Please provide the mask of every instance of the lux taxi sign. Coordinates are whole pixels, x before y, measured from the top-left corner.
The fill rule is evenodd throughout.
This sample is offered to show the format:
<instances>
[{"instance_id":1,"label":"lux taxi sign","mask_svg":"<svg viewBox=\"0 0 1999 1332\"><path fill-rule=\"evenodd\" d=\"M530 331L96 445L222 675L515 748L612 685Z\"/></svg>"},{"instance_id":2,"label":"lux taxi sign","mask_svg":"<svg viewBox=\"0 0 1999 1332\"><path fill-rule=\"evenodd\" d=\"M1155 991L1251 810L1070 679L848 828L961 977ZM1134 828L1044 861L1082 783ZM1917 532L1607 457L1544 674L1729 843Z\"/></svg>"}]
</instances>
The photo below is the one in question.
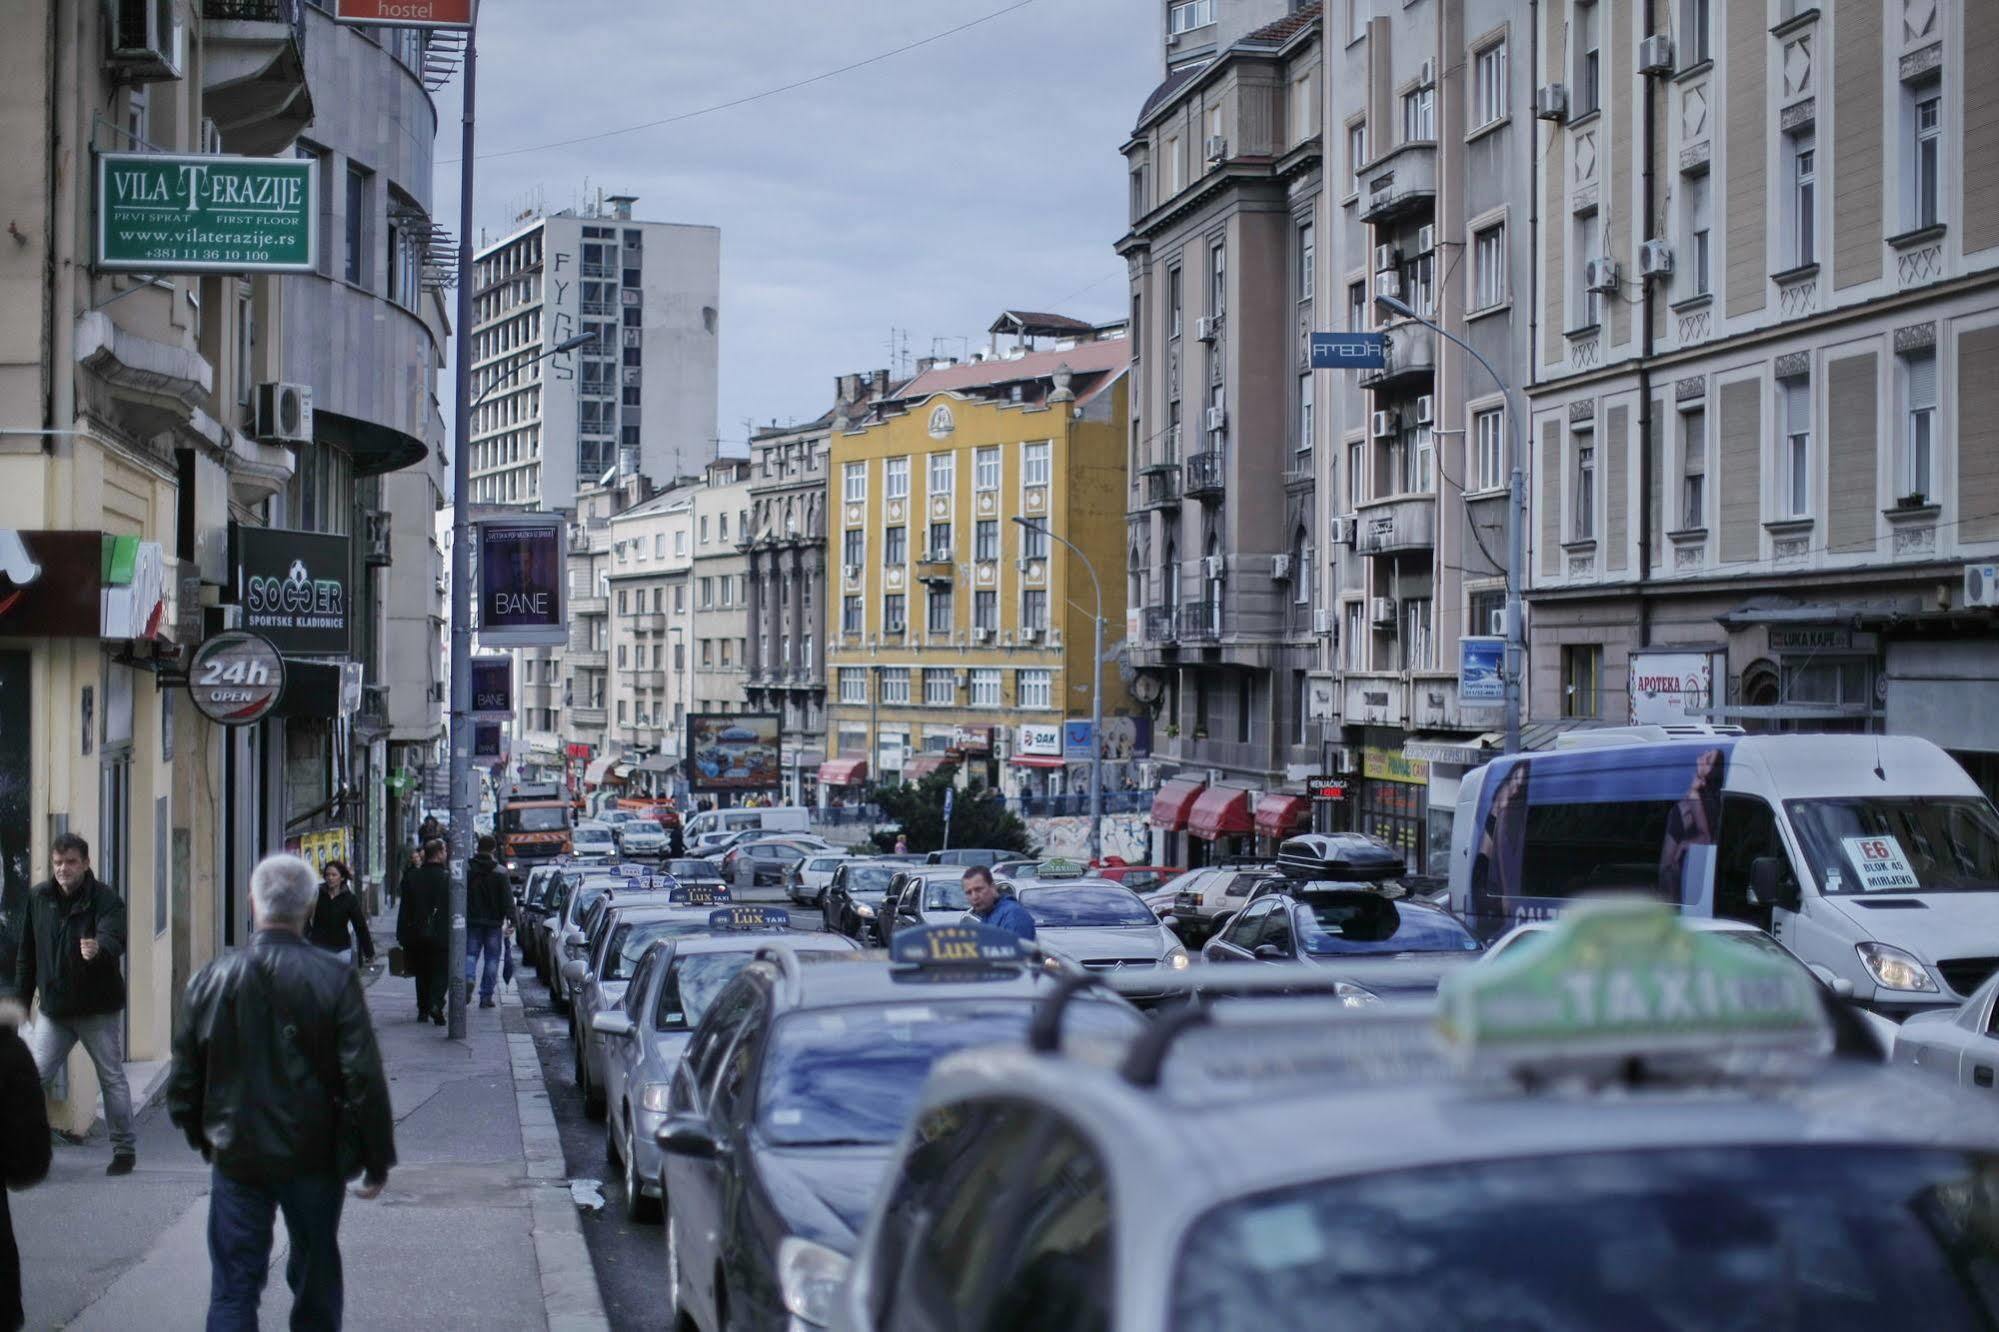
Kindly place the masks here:
<instances>
[{"instance_id":1,"label":"lux taxi sign","mask_svg":"<svg viewBox=\"0 0 1999 1332\"><path fill-rule=\"evenodd\" d=\"M960 966L1017 961L1023 956L1018 936L989 925L967 923L907 930L896 935L891 944L891 960L897 963L922 966L955 965Z\"/></svg>"}]
</instances>

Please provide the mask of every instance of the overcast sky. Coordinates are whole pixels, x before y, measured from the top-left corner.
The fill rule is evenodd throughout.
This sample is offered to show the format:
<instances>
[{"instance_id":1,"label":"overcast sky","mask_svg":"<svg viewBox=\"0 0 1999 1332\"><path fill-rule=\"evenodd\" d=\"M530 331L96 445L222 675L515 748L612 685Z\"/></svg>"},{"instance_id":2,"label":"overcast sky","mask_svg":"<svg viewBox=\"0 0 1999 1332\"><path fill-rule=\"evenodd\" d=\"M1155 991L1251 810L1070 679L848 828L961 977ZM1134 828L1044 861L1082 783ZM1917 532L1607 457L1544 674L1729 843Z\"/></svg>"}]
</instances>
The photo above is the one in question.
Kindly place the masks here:
<instances>
[{"instance_id":1,"label":"overcast sky","mask_svg":"<svg viewBox=\"0 0 1999 1332\"><path fill-rule=\"evenodd\" d=\"M476 212L479 227L497 237L537 198L552 212L598 191L638 195L637 214L649 220L714 224L723 232L719 438L743 441L744 423L811 419L830 405L835 375L888 365L890 328L906 330L909 357L961 353L1003 308L1047 309L1102 320L1125 312L1123 263L1110 247L1126 226L1127 181L1118 151L1159 71L1156 0L1036 0L968 30L814 84L674 124L546 151L491 155L675 115L805 79L1000 11L1018 0L869 0L857 6L810 0L500 0L482 5ZM441 93L435 216L455 230L457 215L460 80Z\"/></svg>"}]
</instances>

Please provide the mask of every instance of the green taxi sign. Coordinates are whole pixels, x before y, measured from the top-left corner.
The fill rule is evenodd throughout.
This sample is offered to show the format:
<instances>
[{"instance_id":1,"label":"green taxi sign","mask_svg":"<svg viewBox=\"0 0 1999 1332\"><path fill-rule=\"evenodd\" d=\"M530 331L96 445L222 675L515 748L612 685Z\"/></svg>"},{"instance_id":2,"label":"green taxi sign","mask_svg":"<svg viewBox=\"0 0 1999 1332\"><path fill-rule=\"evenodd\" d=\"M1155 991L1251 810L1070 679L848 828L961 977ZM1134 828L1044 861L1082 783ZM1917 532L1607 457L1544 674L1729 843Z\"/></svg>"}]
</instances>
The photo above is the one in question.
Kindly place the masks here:
<instances>
[{"instance_id":1,"label":"green taxi sign","mask_svg":"<svg viewBox=\"0 0 1999 1332\"><path fill-rule=\"evenodd\" d=\"M1086 867L1074 860L1063 858L1055 858L1039 862L1035 868L1035 877L1039 879L1070 879L1083 877Z\"/></svg>"},{"instance_id":2,"label":"green taxi sign","mask_svg":"<svg viewBox=\"0 0 1999 1332\"><path fill-rule=\"evenodd\" d=\"M1714 932L1690 931L1665 904L1635 899L1579 904L1541 938L1523 943L1511 954L1451 976L1439 990L1438 1024L1445 1040L1476 1062L1528 1063L1675 1053L1716 1054L1747 1049L1823 1053L1831 1043L1816 980L1802 967Z\"/></svg>"}]
</instances>

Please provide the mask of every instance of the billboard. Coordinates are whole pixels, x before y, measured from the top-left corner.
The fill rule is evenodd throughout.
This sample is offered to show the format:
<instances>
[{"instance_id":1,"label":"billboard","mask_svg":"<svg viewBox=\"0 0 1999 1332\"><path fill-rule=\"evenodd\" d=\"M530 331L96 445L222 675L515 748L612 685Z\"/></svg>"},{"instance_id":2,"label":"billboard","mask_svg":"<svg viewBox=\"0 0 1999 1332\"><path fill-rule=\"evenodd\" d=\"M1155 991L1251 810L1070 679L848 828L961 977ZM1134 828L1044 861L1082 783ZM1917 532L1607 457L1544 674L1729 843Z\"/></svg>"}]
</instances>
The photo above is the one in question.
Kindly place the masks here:
<instances>
[{"instance_id":1,"label":"billboard","mask_svg":"<svg viewBox=\"0 0 1999 1332\"><path fill-rule=\"evenodd\" d=\"M781 784L780 733L781 717L776 714L720 714L690 714L687 718L689 760L686 775L690 790L701 792L776 790Z\"/></svg>"},{"instance_id":2,"label":"billboard","mask_svg":"<svg viewBox=\"0 0 1999 1332\"><path fill-rule=\"evenodd\" d=\"M1709 721L1708 710L1714 706L1714 656L1708 652L1633 652L1630 657L1629 678L1629 720L1634 724L1660 724L1703 723Z\"/></svg>"},{"instance_id":3,"label":"billboard","mask_svg":"<svg viewBox=\"0 0 1999 1332\"><path fill-rule=\"evenodd\" d=\"M309 159L106 152L97 154L96 201L96 266L100 271L246 273L314 272L317 255L316 163Z\"/></svg>"},{"instance_id":4,"label":"billboard","mask_svg":"<svg viewBox=\"0 0 1999 1332\"><path fill-rule=\"evenodd\" d=\"M567 535L565 521L559 513L515 515L478 521L475 545L478 595L477 632L483 646L564 646L569 638L566 611Z\"/></svg>"},{"instance_id":5,"label":"billboard","mask_svg":"<svg viewBox=\"0 0 1999 1332\"><path fill-rule=\"evenodd\" d=\"M1460 638L1459 697L1461 704L1481 704L1504 703L1506 695L1505 662L1506 643L1504 638L1491 636L1465 636Z\"/></svg>"},{"instance_id":6,"label":"billboard","mask_svg":"<svg viewBox=\"0 0 1999 1332\"><path fill-rule=\"evenodd\" d=\"M509 720L513 712L512 683L512 658L508 656L483 656L470 659L471 701L470 715L475 719L490 720Z\"/></svg>"},{"instance_id":7,"label":"billboard","mask_svg":"<svg viewBox=\"0 0 1999 1332\"><path fill-rule=\"evenodd\" d=\"M263 636L287 656L343 657L349 654L349 588L352 572L348 537L274 529L238 527L235 539L243 629Z\"/></svg>"}]
</instances>

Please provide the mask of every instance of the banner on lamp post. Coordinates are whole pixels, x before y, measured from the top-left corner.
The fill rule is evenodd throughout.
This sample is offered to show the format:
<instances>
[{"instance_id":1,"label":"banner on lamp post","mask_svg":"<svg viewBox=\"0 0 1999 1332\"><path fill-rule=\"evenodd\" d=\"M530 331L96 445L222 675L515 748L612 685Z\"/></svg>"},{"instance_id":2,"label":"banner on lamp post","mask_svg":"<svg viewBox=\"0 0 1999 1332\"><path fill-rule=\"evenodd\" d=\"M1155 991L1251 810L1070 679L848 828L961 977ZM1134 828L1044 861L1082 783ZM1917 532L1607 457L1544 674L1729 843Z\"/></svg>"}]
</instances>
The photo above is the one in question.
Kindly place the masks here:
<instances>
[{"instance_id":1,"label":"banner on lamp post","mask_svg":"<svg viewBox=\"0 0 1999 1332\"><path fill-rule=\"evenodd\" d=\"M566 616L567 538L565 521L560 514L546 513L483 519L476 524L477 637L483 646L563 646L570 640Z\"/></svg>"},{"instance_id":2,"label":"banner on lamp post","mask_svg":"<svg viewBox=\"0 0 1999 1332\"><path fill-rule=\"evenodd\" d=\"M474 657L470 663L472 703L470 715L476 720L510 720L513 714L512 683L512 657L496 656Z\"/></svg>"},{"instance_id":3,"label":"banner on lamp post","mask_svg":"<svg viewBox=\"0 0 1999 1332\"><path fill-rule=\"evenodd\" d=\"M342 23L381 26L469 30L473 25L475 0L335 0L335 18Z\"/></svg>"}]
</instances>

